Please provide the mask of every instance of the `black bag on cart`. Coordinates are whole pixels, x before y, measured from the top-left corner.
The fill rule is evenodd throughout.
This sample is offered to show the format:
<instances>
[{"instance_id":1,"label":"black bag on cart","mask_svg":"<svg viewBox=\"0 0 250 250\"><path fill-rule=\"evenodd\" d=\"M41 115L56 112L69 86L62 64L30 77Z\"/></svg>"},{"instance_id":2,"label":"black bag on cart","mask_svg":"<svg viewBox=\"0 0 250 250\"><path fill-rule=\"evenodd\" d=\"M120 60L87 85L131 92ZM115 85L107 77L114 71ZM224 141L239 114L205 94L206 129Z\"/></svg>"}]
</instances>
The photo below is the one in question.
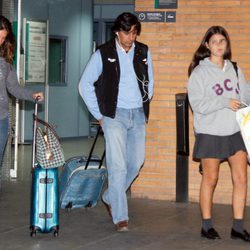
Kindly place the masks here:
<instances>
[{"instance_id":1,"label":"black bag on cart","mask_svg":"<svg viewBox=\"0 0 250 250\"><path fill-rule=\"evenodd\" d=\"M106 168L102 165L105 154L105 149L101 157L93 156L93 152L98 138L101 132L101 127L99 127L92 146L90 152L88 156L79 156L73 157L66 161L60 179L59 198L60 196L59 204L61 208L72 209L70 208L90 207L94 207L97 203L100 198L101 192L104 184L107 177L107 173Z\"/></svg>"}]
</instances>

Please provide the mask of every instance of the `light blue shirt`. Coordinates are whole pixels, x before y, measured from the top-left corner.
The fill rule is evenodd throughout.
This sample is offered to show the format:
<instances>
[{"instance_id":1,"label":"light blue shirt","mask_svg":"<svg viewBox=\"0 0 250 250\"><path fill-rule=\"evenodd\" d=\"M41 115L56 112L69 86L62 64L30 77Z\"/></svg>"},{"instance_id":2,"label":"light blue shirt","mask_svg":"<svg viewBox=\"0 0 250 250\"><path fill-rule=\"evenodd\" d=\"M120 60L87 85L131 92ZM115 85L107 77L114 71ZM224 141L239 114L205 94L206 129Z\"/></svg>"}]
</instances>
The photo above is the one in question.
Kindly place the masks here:
<instances>
[{"instance_id":1,"label":"light blue shirt","mask_svg":"<svg viewBox=\"0 0 250 250\"><path fill-rule=\"evenodd\" d=\"M116 46L119 60L120 68L120 74L119 89L118 94L117 107L121 108L130 109L142 107L142 97L139 88L136 74L133 67L134 49L135 45L132 46L130 50L126 53L124 49L116 41ZM92 115L98 120L102 119L102 115L99 110L94 84L98 79L102 72L103 67L102 62L101 55L98 49L91 57L81 77L79 84L79 92L87 106ZM144 81L144 85L148 85L148 97L149 101L153 95L153 83L154 85L152 62L151 58L150 51L148 51L147 59L148 66L148 70L149 82ZM139 81L143 81L145 79L139 79ZM144 101L146 100L144 95Z\"/></svg>"}]
</instances>

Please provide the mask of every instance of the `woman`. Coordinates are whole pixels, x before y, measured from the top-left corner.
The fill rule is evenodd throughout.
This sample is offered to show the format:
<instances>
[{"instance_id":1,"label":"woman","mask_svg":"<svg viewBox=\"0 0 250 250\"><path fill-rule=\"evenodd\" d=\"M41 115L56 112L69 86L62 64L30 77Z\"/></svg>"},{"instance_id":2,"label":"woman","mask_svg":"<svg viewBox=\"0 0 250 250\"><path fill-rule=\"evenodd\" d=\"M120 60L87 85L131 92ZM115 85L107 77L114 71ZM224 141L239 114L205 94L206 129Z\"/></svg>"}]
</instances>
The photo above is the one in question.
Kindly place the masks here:
<instances>
[{"instance_id":1,"label":"woman","mask_svg":"<svg viewBox=\"0 0 250 250\"><path fill-rule=\"evenodd\" d=\"M17 76L15 70L12 65L13 61L15 42L13 33L10 21L6 18L4 16L0 16L0 166L1 168L4 151L6 144L8 135L9 125L9 111L8 96L9 94L19 99L30 100L39 99L39 101L42 101L44 97L42 92L37 93L33 93L29 90L23 87L18 84Z\"/></svg>"},{"instance_id":2,"label":"woman","mask_svg":"<svg viewBox=\"0 0 250 250\"><path fill-rule=\"evenodd\" d=\"M194 119L195 141L193 157L200 160L203 168L203 172L200 190L200 204L202 219L202 223L201 236L210 239L220 239L218 232L214 229L212 221L212 204L214 191L218 180L219 172L219 168L221 161L226 159L229 163L232 178L233 188L232 200L233 212L233 223L231 231L231 238L239 238L250 243L250 235L244 228L243 221L247 190L247 155L243 140L241 136L239 127L236 121L236 112L240 107L242 102L250 103L250 85L246 83L243 73L239 67L236 69L231 61L231 48L229 36L227 32L223 27L217 26L212 26L207 31L199 47L195 53L188 70L189 77L188 88L189 101L193 111Z\"/></svg>"}]
</instances>

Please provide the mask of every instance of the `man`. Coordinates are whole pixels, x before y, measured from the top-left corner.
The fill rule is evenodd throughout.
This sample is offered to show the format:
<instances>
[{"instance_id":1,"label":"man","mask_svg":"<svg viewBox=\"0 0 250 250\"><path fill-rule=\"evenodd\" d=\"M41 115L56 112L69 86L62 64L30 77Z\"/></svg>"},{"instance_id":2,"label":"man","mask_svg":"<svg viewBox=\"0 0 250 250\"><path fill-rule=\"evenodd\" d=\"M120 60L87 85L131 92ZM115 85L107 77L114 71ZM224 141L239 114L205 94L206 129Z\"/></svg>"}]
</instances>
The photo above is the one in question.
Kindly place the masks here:
<instances>
[{"instance_id":1,"label":"man","mask_svg":"<svg viewBox=\"0 0 250 250\"><path fill-rule=\"evenodd\" d=\"M148 119L149 111L149 103L153 94L153 73L150 53L146 45L136 41L137 36L141 31L141 25L136 16L130 13L123 13L116 18L112 31L117 35L110 41L104 44L93 54L84 71L79 84L79 91L88 108L91 113L99 122L103 129L106 145L106 159L108 174L108 188L104 193L102 199L108 209L114 223L118 232L128 231L128 208L126 192L129 187L138 174L140 169L143 164L145 156L145 125Z\"/></svg>"}]
</instances>

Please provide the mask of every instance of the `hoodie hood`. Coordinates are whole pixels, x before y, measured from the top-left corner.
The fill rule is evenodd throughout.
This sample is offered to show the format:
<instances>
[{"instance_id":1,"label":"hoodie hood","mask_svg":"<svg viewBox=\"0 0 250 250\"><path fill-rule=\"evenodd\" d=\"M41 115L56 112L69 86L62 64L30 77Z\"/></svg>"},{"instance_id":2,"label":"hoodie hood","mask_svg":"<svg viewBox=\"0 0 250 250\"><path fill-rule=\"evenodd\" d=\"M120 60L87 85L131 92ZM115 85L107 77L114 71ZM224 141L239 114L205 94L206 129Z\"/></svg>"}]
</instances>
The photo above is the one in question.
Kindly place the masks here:
<instances>
[{"instance_id":1,"label":"hoodie hood","mask_svg":"<svg viewBox=\"0 0 250 250\"><path fill-rule=\"evenodd\" d=\"M211 69L212 70L221 70L224 72L227 72L231 70L233 66L232 62L229 60L224 60L224 65L223 69L222 69L216 64L212 62L211 61L209 58L205 58L205 59L200 61L199 65L202 67L207 67Z\"/></svg>"}]
</instances>

